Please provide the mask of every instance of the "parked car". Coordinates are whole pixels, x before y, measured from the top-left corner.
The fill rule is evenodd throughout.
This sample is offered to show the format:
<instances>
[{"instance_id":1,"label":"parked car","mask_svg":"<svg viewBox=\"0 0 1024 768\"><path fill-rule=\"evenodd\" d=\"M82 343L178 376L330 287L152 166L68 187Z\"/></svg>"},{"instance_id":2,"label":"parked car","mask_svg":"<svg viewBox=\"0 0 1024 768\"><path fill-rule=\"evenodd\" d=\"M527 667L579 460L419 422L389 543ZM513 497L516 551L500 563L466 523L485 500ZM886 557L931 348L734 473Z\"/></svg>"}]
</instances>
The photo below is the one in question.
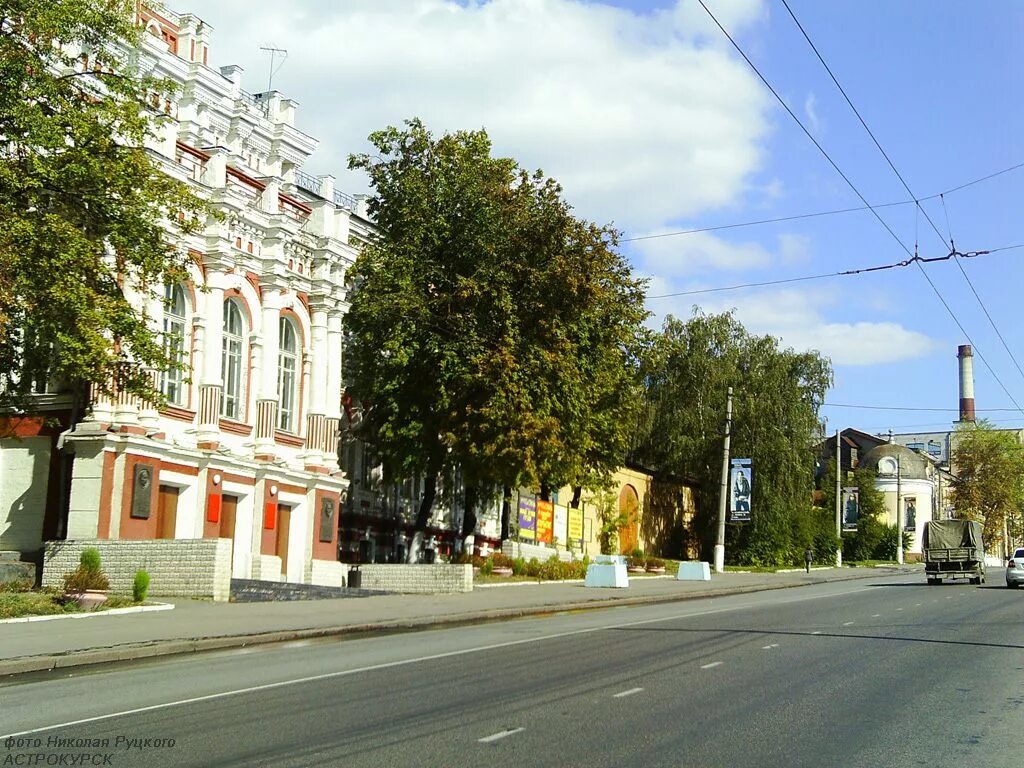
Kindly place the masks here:
<instances>
[{"instance_id":1,"label":"parked car","mask_svg":"<svg viewBox=\"0 0 1024 768\"><path fill-rule=\"evenodd\" d=\"M1016 588L1022 583L1024 583L1024 548L1017 548L1008 562L1006 572L1006 582L1008 588Z\"/></svg>"}]
</instances>

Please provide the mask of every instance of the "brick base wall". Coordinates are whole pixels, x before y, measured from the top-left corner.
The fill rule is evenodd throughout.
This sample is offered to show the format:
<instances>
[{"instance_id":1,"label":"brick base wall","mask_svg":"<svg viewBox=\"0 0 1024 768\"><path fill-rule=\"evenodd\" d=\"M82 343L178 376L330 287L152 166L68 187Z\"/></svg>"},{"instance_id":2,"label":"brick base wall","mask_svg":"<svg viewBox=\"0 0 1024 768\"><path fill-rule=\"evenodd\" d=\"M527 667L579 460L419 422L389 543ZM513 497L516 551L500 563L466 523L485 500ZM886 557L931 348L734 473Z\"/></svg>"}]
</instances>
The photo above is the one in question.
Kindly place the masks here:
<instances>
[{"instance_id":1,"label":"brick base wall","mask_svg":"<svg viewBox=\"0 0 1024 768\"><path fill-rule=\"evenodd\" d=\"M471 592L473 588L473 573L471 564L371 564L359 566L362 573L361 587L364 589L413 594L426 594Z\"/></svg>"},{"instance_id":2,"label":"brick base wall","mask_svg":"<svg viewBox=\"0 0 1024 768\"><path fill-rule=\"evenodd\" d=\"M282 570L282 565L281 558L275 555L264 555L262 554L258 556L258 569L254 573L253 578L266 581L284 581Z\"/></svg>"},{"instance_id":3,"label":"brick base wall","mask_svg":"<svg viewBox=\"0 0 1024 768\"><path fill-rule=\"evenodd\" d=\"M566 550L550 547L505 540L502 544L502 553L513 558L522 557L527 561L535 558L542 563L548 561L553 554L557 554L562 562L569 562L573 560L572 554Z\"/></svg>"},{"instance_id":4,"label":"brick base wall","mask_svg":"<svg viewBox=\"0 0 1024 768\"><path fill-rule=\"evenodd\" d=\"M91 546L100 552L102 569L109 579L111 592L130 595L136 570L145 569L150 575L149 594L154 597L171 596L202 598L224 601L229 600L231 573L231 541L227 539L205 539L120 540L76 540L47 542L45 546L42 586L61 587L64 574L76 570L83 549Z\"/></svg>"},{"instance_id":5,"label":"brick base wall","mask_svg":"<svg viewBox=\"0 0 1024 768\"><path fill-rule=\"evenodd\" d=\"M336 587L342 587L344 578L347 572L349 566L336 561L332 561L313 559L311 569L311 578L310 583L316 585Z\"/></svg>"}]
</instances>

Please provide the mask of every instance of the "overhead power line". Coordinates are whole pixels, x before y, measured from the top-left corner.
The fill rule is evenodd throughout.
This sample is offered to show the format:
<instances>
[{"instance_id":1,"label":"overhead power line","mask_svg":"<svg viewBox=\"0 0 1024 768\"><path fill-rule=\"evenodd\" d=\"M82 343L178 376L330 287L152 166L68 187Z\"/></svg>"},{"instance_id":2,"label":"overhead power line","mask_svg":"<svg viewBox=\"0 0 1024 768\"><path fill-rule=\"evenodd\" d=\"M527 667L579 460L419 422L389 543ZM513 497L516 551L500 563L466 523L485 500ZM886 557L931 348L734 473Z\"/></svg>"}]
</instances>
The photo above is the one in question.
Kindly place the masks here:
<instances>
[{"instance_id":1,"label":"overhead power line","mask_svg":"<svg viewBox=\"0 0 1024 768\"><path fill-rule=\"evenodd\" d=\"M936 257L922 257L916 254L910 258L894 263L835 272L801 276L765 281L691 290L647 296L646 299L656 299L721 292L754 287L772 286L797 282L863 274L901 268L914 264L939 262L958 258L972 258L1010 249L1024 248L1024 243L1012 246L1006 246L995 249L976 251L967 253L951 252L944 256Z\"/></svg>"},{"instance_id":2,"label":"overhead power line","mask_svg":"<svg viewBox=\"0 0 1024 768\"><path fill-rule=\"evenodd\" d=\"M703 0L697 0L700 5L765 86L839 175L891 236L912 260L914 255L877 211L867 200L857 187L843 171L761 72L745 52L722 25ZM922 266L920 261L914 261L916 265L948 313L965 337L972 345L979 358L995 380L1023 415L1024 411L994 370L964 327L943 296Z\"/></svg>"},{"instance_id":3,"label":"overhead power line","mask_svg":"<svg viewBox=\"0 0 1024 768\"><path fill-rule=\"evenodd\" d=\"M833 403L822 403L823 407L871 410L910 412L947 412L958 413L959 409L955 408L935 407L903 406L886 406L859 404ZM975 410L977 412L1018 412L1017 408L983 408Z\"/></svg>"},{"instance_id":4,"label":"overhead power line","mask_svg":"<svg viewBox=\"0 0 1024 768\"><path fill-rule=\"evenodd\" d=\"M731 229L835 215L869 210L870 207L883 208L914 204L934 199L940 199L955 192L1024 167L1024 162L1022 162L952 188L916 200L910 199L866 206L860 206L789 215L780 217L717 225L625 238L619 242L635 242Z\"/></svg>"}]
</instances>

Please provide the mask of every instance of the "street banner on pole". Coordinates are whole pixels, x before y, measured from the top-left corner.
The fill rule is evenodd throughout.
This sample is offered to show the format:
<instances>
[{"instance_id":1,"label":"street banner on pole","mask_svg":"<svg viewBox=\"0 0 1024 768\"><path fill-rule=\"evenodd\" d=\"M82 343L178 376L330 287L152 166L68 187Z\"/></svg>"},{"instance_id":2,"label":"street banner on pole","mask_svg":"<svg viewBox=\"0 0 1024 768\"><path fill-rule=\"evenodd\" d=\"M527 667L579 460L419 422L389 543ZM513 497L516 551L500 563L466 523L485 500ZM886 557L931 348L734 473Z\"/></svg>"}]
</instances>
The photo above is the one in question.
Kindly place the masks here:
<instances>
[{"instance_id":1,"label":"street banner on pole","mask_svg":"<svg viewBox=\"0 0 1024 768\"><path fill-rule=\"evenodd\" d=\"M536 541L551 544L552 542L554 516L553 505L550 501L537 500L536 505Z\"/></svg>"},{"instance_id":2,"label":"street banner on pole","mask_svg":"<svg viewBox=\"0 0 1024 768\"><path fill-rule=\"evenodd\" d=\"M751 512L752 480L751 459L732 459L731 463L730 484L730 521L735 522L746 522L750 520Z\"/></svg>"},{"instance_id":3,"label":"street banner on pole","mask_svg":"<svg viewBox=\"0 0 1024 768\"><path fill-rule=\"evenodd\" d=\"M859 489L856 487L844 487L842 490L842 526L844 530L857 530L859 515Z\"/></svg>"},{"instance_id":4,"label":"street banner on pole","mask_svg":"<svg viewBox=\"0 0 1024 768\"><path fill-rule=\"evenodd\" d=\"M536 499L532 496L525 497L520 494L518 506L519 538L524 540L533 541L536 539Z\"/></svg>"}]
</instances>

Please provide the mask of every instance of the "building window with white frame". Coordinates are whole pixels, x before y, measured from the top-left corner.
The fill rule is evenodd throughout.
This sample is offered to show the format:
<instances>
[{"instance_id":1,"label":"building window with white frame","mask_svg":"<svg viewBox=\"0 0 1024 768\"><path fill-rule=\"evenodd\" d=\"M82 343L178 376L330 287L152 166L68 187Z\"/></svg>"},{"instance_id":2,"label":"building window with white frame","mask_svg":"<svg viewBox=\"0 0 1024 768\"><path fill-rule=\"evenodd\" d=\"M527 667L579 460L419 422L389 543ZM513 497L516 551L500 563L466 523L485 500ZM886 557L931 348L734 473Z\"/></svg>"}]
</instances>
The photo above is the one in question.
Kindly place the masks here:
<instances>
[{"instance_id":1,"label":"building window with white frame","mask_svg":"<svg viewBox=\"0 0 1024 768\"><path fill-rule=\"evenodd\" d=\"M297 339L294 323L287 318L281 316L279 324L278 390L278 429L288 432L295 432L297 404L297 374L299 357Z\"/></svg>"},{"instance_id":2,"label":"building window with white frame","mask_svg":"<svg viewBox=\"0 0 1024 768\"><path fill-rule=\"evenodd\" d=\"M222 375L221 416L229 419L240 420L244 417L243 359L244 343L244 325L241 312L236 301L230 299L224 302L223 319L222 363Z\"/></svg>"},{"instance_id":3,"label":"building window with white frame","mask_svg":"<svg viewBox=\"0 0 1024 768\"><path fill-rule=\"evenodd\" d=\"M165 286L164 298L163 335L164 354L175 365L161 373L160 390L170 404L183 406L187 401L184 380L184 368L187 356L186 348L187 306L184 289L179 283Z\"/></svg>"}]
</instances>

